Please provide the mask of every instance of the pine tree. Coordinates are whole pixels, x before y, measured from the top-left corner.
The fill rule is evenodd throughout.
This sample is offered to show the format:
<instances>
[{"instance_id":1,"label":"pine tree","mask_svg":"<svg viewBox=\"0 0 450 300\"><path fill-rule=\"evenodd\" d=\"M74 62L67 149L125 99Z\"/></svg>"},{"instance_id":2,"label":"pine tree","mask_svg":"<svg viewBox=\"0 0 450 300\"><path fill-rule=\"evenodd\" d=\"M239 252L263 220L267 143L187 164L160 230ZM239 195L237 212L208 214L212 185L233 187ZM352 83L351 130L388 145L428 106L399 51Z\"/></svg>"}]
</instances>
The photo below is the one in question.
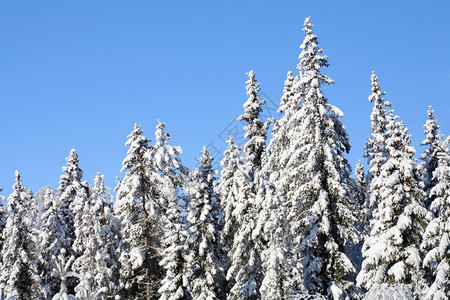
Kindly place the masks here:
<instances>
[{"instance_id":1,"label":"pine tree","mask_svg":"<svg viewBox=\"0 0 450 300\"><path fill-rule=\"evenodd\" d=\"M55 263L52 257L57 257L62 249L65 249L62 243L65 237L64 225L62 221L58 203L58 199L52 189L47 188L44 197L44 210L41 216L43 223L38 237L39 245L39 275L41 279L41 283L45 289L46 295L51 296L56 294L60 288L59 276L55 271Z\"/></svg>"},{"instance_id":2,"label":"pine tree","mask_svg":"<svg viewBox=\"0 0 450 300\"><path fill-rule=\"evenodd\" d=\"M217 180L215 176L215 171L212 167L212 163L213 159L210 155L206 147L202 148L202 155L198 161L198 168L192 172L185 189L188 204L187 209L187 223L189 236L187 242L188 253L187 256L187 265L191 273L190 282L190 289L195 299L218 299L221 292L221 286L219 253L218 242L217 201L216 190Z\"/></svg>"},{"instance_id":3,"label":"pine tree","mask_svg":"<svg viewBox=\"0 0 450 300\"><path fill-rule=\"evenodd\" d=\"M107 295L114 296L117 289L117 275L118 261L116 252L118 236L118 228L116 228L115 219L111 212L112 199L112 195L107 192L103 175L97 174L94 180L95 184L91 191L89 199L83 205L83 210L80 212L82 217L82 222L80 227L76 226L76 234L82 244L80 256L74 262L73 267L73 271L80 275L82 279L75 288L76 296L81 298L87 293L91 294L102 290L102 294Z\"/></svg>"},{"instance_id":4,"label":"pine tree","mask_svg":"<svg viewBox=\"0 0 450 300\"><path fill-rule=\"evenodd\" d=\"M23 186L20 173L16 171L12 194L8 198L8 212L9 216L3 234L4 242L2 256L2 266L0 280L6 283L6 293L7 297L15 296L19 299L42 299L42 292L40 284L40 279L37 273L37 246L35 240L35 233L30 225L31 221L27 217L27 213L31 210L30 204L32 200L32 193Z\"/></svg>"},{"instance_id":5,"label":"pine tree","mask_svg":"<svg viewBox=\"0 0 450 300\"><path fill-rule=\"evenodd\" d=\"M358 162L355 168L356 183L357 185L359 194L358 195L358 202L360 206L360 207L364 207L366 200L367 187L366 176L364 169L364 167L360 159Z\"/></svg>"},{"instance_id":6,"label":"pine tree","mask_svg":"<svg viewBox=\"0 0 450 300\"><path fill-rule=\"evenodd\" d=\"M227 150L224 151L224 157L221 162L222 168L217 190L221 209L219 221L220 237L220 246L221 250L220 257L221 265L225 270L229 270L237 224L236 216L233 213L238 203L237 199L244 195L240 192L240 185L243 175L240 167L244 161L244 157L242 151L235 143L234 137L230 136L226 142L227 144ZM227 294L234 283L232 279L230 280L226 280L223 284L223 293Z\"/></svg>"},{"instance_id":7,"label":"pine tree","mask_svg":"<svg viewBox=\"0 0 450 300\"><path fill-rule=\"evenodd\" d=\"M370 185L372 178L379 175L381 167L388 159L387 155L388 155L386 148L387 132L387 124L389 121L389 116L388 111L391 107L391 103L385 100L383 97L386 93L380 89L377 75L373 71L371 77L372 89L372 93L369 97L369 101L373 103L373 108L370 116L371 122L371 136L366 140L364 156L367 158L367 161L370 166L367 176L367 185Z\"/></svg>"},{"instance_id":8,"label":"pine tree","mask_svg":"<svg viewBox=\"0 0 450 300\"><path fill-rule=\"evenodd\" d=\"M59 217L63 228L64 234L63 238L59 241L61 244L61 248L66 249L72 255L78 258L83 250L84 240L79 228L83 228L84 224L83 211L85 204L88 200L90 191L88 183L82 180L83 176L83 172L79 166L79 162L78 155L75 149L72 149L69 155L66 159L67 165L62 168L64 174L60 176L60 180L58 189L59 195L57 206ZM78 282L78 278L69 278L67 285L69 294L74 294L74 289Z\"/></svg>"},{"instance_id":9,"label":"pine tree","mask_svg":"<svg viewBox=\"0 0 450 300\"><path fill-rule=\"evenodd\" d=\"M450 224L450 154L449 147L450 139L448 138L444 141L440 137L441 142L434 144L433 151L435 161L434 170L429 181L434 183L433 187L429 191L428 196L433 200L430 204L430 210L432 214L432 219L425 230L421 246L425 254L423 262L423 266L425 270L425 277L429 287L424 291L423 299L449 299L450 291L450 227L447 225ZM425 160L425 162L430 162L430 160Z\"/></svg>"},{"instance_id":10,"label":"pine tree","mask_svg":"<svg viewBox=\"0 0 450 300\"><path fill-rule=\"evenodd\" d=\"M187 263L186 260L186 241L187 235L185 225L181 211L186 204L182 204L182 186L186 180L187 169L182 164L179 156L182 152L181 147L170 145L170 134L165 131L165 123L158 121L155 134L156 140L153 152L148 152L148 158L152 163L160 182L158 193L159 195L159 204L161 208L161 226L164 228L161 245L161 252L162 252L160 264L166 272L165 276L161 278L161 283L158 291L160 295L160 299L190 299L192 295L189 288Z\"/></svg>"},{"instance_id":11,"label":"pine tree","mask_svg":"<svg viewBox=\"0 0 450 300\"><path fill-rule=\"evenodd\" d=\"M423 276L421 272L422 258L420 250L420 242L424 231L423 228L427 213L421 202L423 194L417 172L414 155L415 151L403 122L397 122L391 111L386 131L388 137L385 142L388 159L381 167L378 174L372 178L370 194L370 201L378 203L372 214L373 218L370 223L370 235L364 243L362 251L364 259L362 269L357 278L357 285L369 291L376 283L400 284L407 284L415 297L419 297L423 286Z\"/></svg>"},{"instance_id":12,"label":"pine tree","mask_svg":"<svg viewBox=\"0 0 450 300\"><path fill-rule=\"evenodd\" d=\"M123 162L122 171L127 171L123 180L119 183L115 210L117 215L121 219L123 240L122 240L120 261L121 265L121 274L123 289L123 295L128 299L142 298L155 299L159 297L158 292L164 271L159 263L161 259L160 254L161 248L166 246L162 245L163 233L163 228L167 226L166 209L172 201L178 201L182 183L184 182L186 169L181 163L179 156L182 152L181 147L169 145L170 135L165 130L165 123L158 122L156 133L156 140L155 145L149 145L149 140L142 135L139 125L135 125L133 132L128 136L127 144L130 148ZM175 188L162 191L162 187L169 184Z\"/></svg>"},{"instance_id":13,"label":"pine tree","mask_svg":"<svg viewBox=\"0 0 450 300\"><path fill-rule=\"evenodd\" d=\"M87 183L82 181L83 173L78 164L79 163L78 156L75 149L72 149L69 155L66 159L67 165L62 168L64 174L60 176L60 180L58 189L59 196L57 209L59 212L64 232L64 236L61 242L61 247L75 255L74 249L72 249L75 239L75 216L74 209L78 209L78 207L86 198L89 192ZM72 289L69 282L69 293ZM82 217L79 215L78 219Z\"/></svg>"},{"instance_id":14,"label":"pine tree","mask_svg":"<svg viewBox=\"0 0 450 300\"><path fill-rule=\"evenodd\" d=\"M166 272L164 277L161 282L161 285L158 291L160 295L160 300L176 300L181 299L186 300L195 299L192 294L189 286L192 274L188 267L188 261L186 260L187 250L186 242L188 235L184 221L178 204L175 200L169 202L166 212L166 221L165 223L162 256L160 264ZM165 180L166 186L166 190L172 190L170 194L174 195L176 191L175 187L171 184L169 180Z\"/></svg>"},{"instance_id":15,"label":"pine tree","mask_svg":"<svg viewBox=\"0 0 450 300\"><path fill-rule=\"evenodd\" d=\"M294 77L292 71L288 71L278 112L283 114L282 118L274 121L272 138L264 155L259 177L261 181L258 185L256 200L261 209L257 221L255 233L260 236L260 240L264 243L261 254L262 265L264 276L261 283L260 291L262 299L268 299L275 297L274 299L293 296L293 291L301 280L298 270L293 264L292 237L287 220L288 211L285 204L289 188L285 189L286 179L282 174L289 158L289 150L291 146L291 136L298 128L297 112L300 108L300 99L296 96L297 92L298 75ZM284 220L285 226L279 227L273 222ZM278 280L273 281L274 277Z\"/></svg>"},{"instance_id":16,"label":"pine tree","mask_svg":"<svg viewBox=\"0 0 450 300\"><path fill-rule=\"evenodd\" d=\"M292 294L298 289L314 294L331 295L335 299L345 296L351 289L351 284L346 278L355 272L354 266L345 252L345 246L354 233L355 217L353 213L355 205L352 193L355 184L350 175L350 167L344 155L350 148L345 127L339 119L344 115L338 108L328 103L321 90L321 84L333 84L332 80L320 71L321 67L328 66L327 56L322 55L323 50L317 47L317 37L313 32L309 17L304 22L306 36L301 46L302 51L299 56L299 77L292 88L294 93L290 98L291 103L284 112L284 116L277 123L273 138L269 147L269 165L271 169L269 180L275 184L279 196L287 206L287 218L291 235L286 237L288 243L292 243L294 251L290 254L291 274L301 274L301 278L296 277L290 282Z\"/></svg>"},{"instance_id":17,"label":"pine tree","mask_svg":"<svg viewBox=\"0 0 450 300\"><path fill-rule=\"evenodd\" d=\"M158 123L156 127L155 136L156 140L152 151L147 151L147 160L152 164L151 167L160 177L170 181L173 186L180 192L187 178L188 169L183 165L179 156L182 154L182 148L179 146L174 146L169 143L171 138L170 134L165 129L165 123L158 120ZM160 206L163 210L162 213L164 213L164 208L168 206L168 201L171 201L173 195L167 195L170 198L160 197Z\"/></svg>"},{"instance_id":18,"label":"pine tree","mask_svg":"<svg viewBox=\"0 0 450 300\"><path fill-rule=\"evenodd\" d=\"M2 195L0 195L0 253L2 253L3 249L4 239L3 232L6 226L7 212L3 202L5 201L5 197ZM0 270L1 268L1 256L0 254ZM0 186L0 191L1 193L2 189Z\"/></svg>"},{"instance_id":19,"label":"pine tree","mask_svg":"<svg viewBox=\"0 0 450 300\"><path fill-rule=\"evenodd\" d=\"M243 152L244 158L242 163L237 165L239 172L233 175L237 176L236 187L240 193L234 200L234 208L231 213L234 219L234 234L229 257L229 261L230 265L227 274L227 278L230 288L228 299L251 299L260 298L259 289L262 279L262 274L260 258L261 252L260 236L256 234L255 227L258 213L261 209L261 203L256 203L256 197L261 179L260 177L261 173L262 158L265 151L265 144L269 122L265 123L260 119L260 114L262 110L262 105L267 101L259 99L259 83L255 80L255 71L249 71L246 89L248 98L244 105L244 113L236 119L244 122L245 137L247 140L243 147Z\"/></svg>"},{"instance_id":20,"label":"pine tree","mask_svg":"<svg viewBox=\"0 0 450 300\"><path fill-rule=\"evenodd\" d=\"M119 260L121 264L120 272L121 286L121 294L126 299L156 299L157 292L162 275L162 270L159 264L159 255L161 232L160 213L161 209L159 199L158 187L161 181L154 168L152 168L148 153L155 150L149 144L149 140L144 137L139 125L135 124L134 129L130 134L126 143L129 148L127 155L123 161L121 172L127 172L117 188L117 197L114 210L121 222L121 229L122 237Z\"/></svg>"},{"instance_id":21,"label":"pine tree","mask_svg":"<svg viewBox=\"0 0 450 300\"><path fill-rule=\"evenodd\" d=\"M241 170L239 166L243 164L244 158L241 149L235 144L235 140L231 135L226 142L227 144L227 150L224 151L224 157L221 162L222 168L220 175L220 178L218 186L218 192L222 209L220 219L220 226L222 229L220 239L221 247L226 254L231 253L234 237L237 222L233 212L236 207L237 203L236 199L242 195L240 192L239 185L242 175ZM228 259L226 265L229 265Z\"/></svg>"},{"instance_id":22,"label":"pine tree","mask_svg":"<svg viewBox=\"0 0 450 300\"><path fill-rule=\"evenodd\" d=\"M354 188L354 183L350 175L350 167L344 155L350 148L346 130L340 119L344 115L338 108L328 103L321 90L321 84L330 84L335 83L326 75L320 72L320 67L328 66L327 57L320 54L324 51L317 47L317 37L312 31L312 25L307 17L304 29L306 36L301 46L302 51L299 56L300 62L298 66L300 77L297 97L303 100L303 104L299 111L300 119L300 130L296 133L298 151L292 153L298 162L291 166L298 166L300 176L298 193L300 197L288 198L291 203L292 207L301 207L301 216L297 217L295 208L289 216L293 231L301 233L299 238L294 240L294 247L298 245L300 259L303 266L303 278L305 291L329 295L336 299L341 297L350 290L346 277L353 274L355 270L352 263L345 253L345 246L354 233L355 218L353 212L355 205L352 195Z\"/></svg>"},{"instance_id":23,"label":"pine tree","mask_svg":"<svg viewBox=\"0 0 450 300\"><path fill-rule=\"evenodd\" d=\"M432 189L437 183L437 179L434 178L433 173L437 167L439 153L442 149L443 137L439 130L440 126L435 118L434 111L430 105L427 112L428 118L424 126L425 129L426 139L421 142L421 146L428 146L422 154L420 158L424 161L421 166L422 174L422 179L424 183L424 190L427 196L425 200L425 206L428 208L435 198L429 195Z\"/></svg>"},{"instance_id":24,"label":"pine tree","mask_svg":"<svg viewBox=\"0 0 450 300\"><path fill-rule=\"evenodd\" d=\"M260 236L266 242L261 253L262 268L264 274L260 289L261 299L266 300L277 300L286 299L292 295L292 288L289 286L291 274L289 272L288 260L290 248L292 246L286 238L288 234L287 218L286 217L287 213L285 205L281 203L276 191L275 186L268 181L264 181L261 189L257 197L265 199L262 202L262 209L258 219L258 224L261 229Z\"/></svg>"},{"instance_id":25,"label":"pine tree","mask_svg":"<svg viewBox=\"0 0 450 300\"><path fill-rule=\"evenodd\" d=\"M260 114L262 111L262 105L266 104L266 100L260 100L258 93L260 92L259 84L255 78L255 73L253 70L247 73L248 79L246 88L248 97L247 101L243 105L244 109L244 113L237 118L238 121L242 121L245 123L244 128L246 132L244 137L248 139L243 148L249 168L251 179L254 180L261 167L261 161L264 153L268 126L271 122L265 123L260 119Z\"/></svg>"}]
</instances>

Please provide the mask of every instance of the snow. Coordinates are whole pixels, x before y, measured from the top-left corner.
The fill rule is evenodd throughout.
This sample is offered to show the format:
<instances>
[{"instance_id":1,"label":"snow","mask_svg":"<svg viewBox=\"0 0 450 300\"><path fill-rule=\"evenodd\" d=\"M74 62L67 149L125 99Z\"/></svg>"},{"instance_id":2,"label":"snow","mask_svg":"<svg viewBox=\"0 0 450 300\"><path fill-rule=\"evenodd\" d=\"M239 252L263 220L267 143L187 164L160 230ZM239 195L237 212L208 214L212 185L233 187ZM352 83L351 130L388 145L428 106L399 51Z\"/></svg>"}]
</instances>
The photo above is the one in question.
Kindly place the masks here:
<instances>
[{"instance_id":1,"label":"snow","mask_svg":"<svg viewBox=\"0 0 450 300\"><path fill-rule=\"evenodd\" d=\"M389 285L385 283L381 284L376 284L369 290L363 300L411 300L415 299L411 296L411 293L407 285L403 284L395 285Z\"/></svg>"}]
</instances>

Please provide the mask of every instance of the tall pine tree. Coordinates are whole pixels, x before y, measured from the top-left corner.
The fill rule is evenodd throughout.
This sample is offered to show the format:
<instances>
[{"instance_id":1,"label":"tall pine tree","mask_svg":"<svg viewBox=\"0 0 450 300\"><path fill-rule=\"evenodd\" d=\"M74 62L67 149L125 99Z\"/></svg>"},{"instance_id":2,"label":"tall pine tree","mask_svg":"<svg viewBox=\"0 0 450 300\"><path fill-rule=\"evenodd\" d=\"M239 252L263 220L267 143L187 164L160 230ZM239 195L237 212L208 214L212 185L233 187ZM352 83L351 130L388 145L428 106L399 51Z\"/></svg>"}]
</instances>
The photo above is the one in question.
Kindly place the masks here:
<instances>
[{"instance_id":1,"label":"tall pine tree","mask_svg":"<svg viewBox=\"0 0 450 300\"><path fill-rule=\"evenodd\" d=\"M123 179L119 184L117 190L117 197L114 210L121 222L122 239L120 249L120 260L121 266L120 270L121 290L122 296L127 299L157 299L157 292L162 274L162 270L159 264L159 254L161 234L160 208L158 187L161 182L154 168L151 169L148 152L153 151L153 147L149 145L149 141L144 135L139 125L135 124L134 129L129 135L126 144L129 148L127 155L123 161L121 171L126 173Z\"/></svg>"},{"instance_id":2,"label":"tall pine tree","mask_svg":"<svg viewBox=\"0 0 450 300\"><path fill-rule=\"evenodd\" d=\"M38 254L35 236L28 214L31 208L32 194L27 188L23 186L20 174L17 170L15 173L15 182L13 186L13 191L8 198L8 214L9 214L3 234L4 242L2 256L2 264L0 280L6 284L6 293L7 297L16 296L19 300L34 299L43 299L43 293L37 268L38 266Z\"/></svg>"},{"instance_id":3,"label":"tall pine tree","mask_svg":"<svg viewBox=\"0 0 450 300\"><path fill-rule=\"evenodd\" d=\"M435 196L430 195L432 189L437 183L437 179L433 177L433 173L437 167L438 163L438 156L442 153L443 137L439 130L440 126L435 118L434 111L430 105L427 112L428 118L424 126L426 137L426 139L421 142L421 145L427 147L421 155L423 162L421 165L422 177L424 184L424 190L426 193L425 205L428 209Z\"/></svg>"},{"instance_id":4,"label":"tall pine tree","mask_svg":"<svg viewBox=\"0 0 450 300\"><path fill-rule=\"evenodd\" d=\"M91 190L89 197L83 204L80 212L82 221L78 226L76 222L76 235L82 246L78 248L82 251L73 263L73 271L80 275L81 279L79 283L75 288L77 297L81 298L88 294L99 293L100 290L105 298L107 296L113 297L118 289L117 273L118 265L117 252L116 252L119 236L115 218L111 213L112 196L107 192L104 183L103 175L97 174L94 180L95 185Z\"/></svg>"},{"instance_id":5,"label":"tall pine tree","mask_svg":"<svg viewBox=\"0 0 450 300\"><path fill-rule=\"evenodd\" d=\"M65 239L66 234L61 212L59 209L59 199L51 189L47 188L44 197L44 210L41 216L43 223L38 235L39 247L39 267L41 282L45 291L48 296L54 296L60 289L60 277L55 270L56 266L53 257L57 257L60 253L61 249L65 249L62 243Z\"/></svg>"},{"instance_id":6,"label":"tall pine tree","mask_svg":"<svg viewBox=\"0 0 450 300\"><path fill-rule=\"evenodd\" d=\"M424 293L423 299L449 299L450 291L450 212L450 153L449 149L450 137L445 140L438 136L439 143L434 144L433 151L434 160L436 159L432 176L427 182L433 182L433 187L427 192L428 198L433 200L430 203L430 210L432 215L432 219L425 230L421 246L425 254L423 262L423 266L425 270L425 276L428 286Z\"/></svg>"},{"instance_id":7,"label":"tall pine tree","mask_svg":"<svg viewBox=\"0 0 450 300\"><path fill-rule=\"evenodd\" d=\"M380 283L399 284L407 284L415 297L419 297L423 286L423 274L421 273L422 257L420 250L420 244L427 213L422 205L423 195L414 157L415 149L411 144L411 140L403 123L396 121L397 117L391 116L386 127L388 137L385 142L388 159L381 167L378 175L372 178L370 189L370 201L377 204L372 213L372 218L370 222L370 235L364 243L362 251L364 259L361 270L357 278L357 285L369 291L376 284Z\"/></svg>"},{"instance_id":8,"label":"tall pine tree","mask_svg":"<svg viewBox=\"0 0 450 300\"><path fill-rule=\"evenodd\" d=\"M366 140L364 155L367 159L367 161L370 166L368 171L366 184L369 185L373 177L379 175L381 166L388 160L388 154L386 149L387 131L387 124L389 121L389 114L388 112L391 106L390 102L386 101L383 97L386 93L380 89L377 75L372 71L371 79L372 93L369 97L369 101L373 103L373 108L370 116L371 124L370 131L372 132L370 137Z\"/></svg>"},{"instance_id":9,"label":"tall pine tree","mask_svg":"<svg viewBox=\"0 0 450 300\"><path fill-rule=\"evenodd\" d=\"M260 100L258 94L260 90L259 85L255 78L255 72L251 70L248 74L248 79L246 88L248 98L244 105L244 113L236 119L244 122L245 137L247 140L243 147L244 160L243 163L238 165L239 173L234 174L239 176L239 187L240 195L233 200L235 200L234 209L231 213L235 219L235 232L230 254L230 266L227 273L227 278L230 285L229 299L253 299L260 298L259 293L259 289L262 279L262 272L260 259L261 251L261 245L259 241L259 235L255 234L255 227L257 220L257 216L261 207L261 203L256 203L256 197L260 181L262 159L265 149L268 123L264 123L260 118L262 106L267 100Z\"/></svg>"},{"instance_id":10,"label":"tall pine tree","mask_svg":"<svg viewBox=\"0 0 450 300\"><path fill-rule=\"evenodd\" d=\"M221 292L221 288L220 268L218 235L217 208L218 204L216 194L216 189L217 181L212 164L213 159L210 155L206 147L202 148L202 155L198 161L198 168L192 172L188 181L185 191L187 195L187 223L189 236L187 242L188 251L187 256L188 267L191 273L190 280L190 289L195 299L220 299Z\"/></svg>"}]
</instances>

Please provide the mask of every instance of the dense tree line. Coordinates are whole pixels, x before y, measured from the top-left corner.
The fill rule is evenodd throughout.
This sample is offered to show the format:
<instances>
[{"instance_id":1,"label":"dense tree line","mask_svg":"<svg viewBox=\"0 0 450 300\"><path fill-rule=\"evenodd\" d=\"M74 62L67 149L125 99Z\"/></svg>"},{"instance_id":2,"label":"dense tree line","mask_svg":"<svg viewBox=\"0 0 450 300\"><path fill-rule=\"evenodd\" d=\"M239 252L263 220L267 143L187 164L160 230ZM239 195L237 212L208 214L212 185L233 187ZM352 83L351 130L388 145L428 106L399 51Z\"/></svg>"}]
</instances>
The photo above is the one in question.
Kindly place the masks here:
<instances>
[{"instance_id":1,"label":"dense tree line","mask_svg":"<svg viewBox=\"0 0 450 300\"><path fill-rule=\"evenodd\" d=\"M372 104L370 135L365 144L364 156L367 160L367 173L360 160L353 175L345 155L351 148L340 109L329 103L321 88L335 82L321 70L329 64L307 17L303 30L306 35L301 46L297 76L288 71L279 108L280 119L263 120L261 114L265 100L259 98L259 85L254 71L249 72L243 114L236 119L243 122L246 141L242 146L236 144L234 137L229 137L220 172L213 169L213 158L206 147L202 150L196 170L188 170L180 160L181 148L170 144L170 135L161 121L157 123L154 144L136 124L127 141L128 152L122 163L123 180L118 180L115 199L107 190L103 175L97 174L92 185L85 181L76 150L71 150L57 189L48 187L35 194L24 186L20 174L16 171L13 192L7 199L7 206L0 205L2 295L19 299L245 299L380 299L384 296L398 294L415 299L450 299L450 171L449 138L444 138L431 106L424 126L426 137L421 144L425 149L418 161L406 126L395 113L390 102L386 101L377 76L372 74L369 100Z\"/></svg>"}]
</instances>

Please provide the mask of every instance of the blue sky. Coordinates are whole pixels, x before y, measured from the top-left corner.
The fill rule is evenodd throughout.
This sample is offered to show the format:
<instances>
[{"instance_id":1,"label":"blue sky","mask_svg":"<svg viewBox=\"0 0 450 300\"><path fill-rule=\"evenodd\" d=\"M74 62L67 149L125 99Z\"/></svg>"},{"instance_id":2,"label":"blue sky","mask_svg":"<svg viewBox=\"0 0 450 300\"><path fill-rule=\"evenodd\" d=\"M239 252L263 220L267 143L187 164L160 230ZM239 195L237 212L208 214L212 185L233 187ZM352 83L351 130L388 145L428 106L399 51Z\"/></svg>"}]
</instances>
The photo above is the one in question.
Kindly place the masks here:
<instances>
[{"instance_id":1,"label":"blue sky","mask_svg":"<svg viewBox=\"0 0 450 300\"><path fill-rule=\"evenodd\" d=\"M0 184L4 189L3 195L8 196L14 179L14 170L20 170L25 184L35 192L43 185L56 186L71 148L77 149L86 180L91 182L96 172L105 174L107 184L113 188L127 150L124 143L135 122L141 124L146 136L153 140L157 119L164 121L172 137L172 144L182 146L184 164L193 168L202 147L211 143L220 151L226 149L221 138L238 123L232 121L241 113L246 97L245 90L246 72L253 69L264 93L277 106L287 71L296 71L300 44L304 36L301 28L305 17L310 16L321 46L329 57L330 67L323 70L337 82L323 90L330 102L343 110L352 148L348 158L353 166L362 155L364 143L369 134L371 104L367 100L370 93L370 73L375 70L388 100L409 128L418 153L422 152L419 142L424 139L423 130L428 105L433 105L444 135L449 135L450 51L450 2L442 0L432 1L115 1L20 1L5 0L0 2L0 92L1 110L0 133Z\"/></svg>"}]
</instances>

